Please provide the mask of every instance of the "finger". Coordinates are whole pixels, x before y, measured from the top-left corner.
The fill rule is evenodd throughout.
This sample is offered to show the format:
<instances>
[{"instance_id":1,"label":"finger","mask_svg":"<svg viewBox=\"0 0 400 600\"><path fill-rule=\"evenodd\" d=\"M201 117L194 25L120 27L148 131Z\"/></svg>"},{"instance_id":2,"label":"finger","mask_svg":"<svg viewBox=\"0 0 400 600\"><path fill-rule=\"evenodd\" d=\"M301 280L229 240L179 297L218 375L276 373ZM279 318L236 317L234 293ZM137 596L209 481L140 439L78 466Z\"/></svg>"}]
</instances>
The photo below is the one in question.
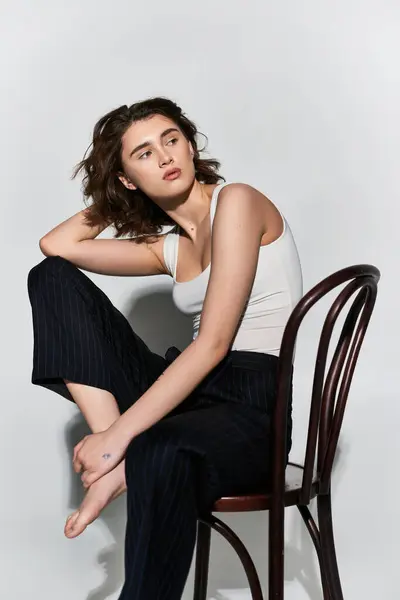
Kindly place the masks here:
<instances>
[{"instance_id":1,"label":"finger","mask_svg":"<svg viewBox=\"0 0 400 600\"><path fill-rule=\"evenodd\" d=\"M83 460L78 453L75 458L73 462L73 467L76 473L78 473L82 470L84 470L84 465Z\"/></svg>"},{"instance_id":2,"label":"finger","mask_svg":"<svg viewBox=\"0 0 400 600\"><path fill-rule=\"evenodd\" d=\"M76 458L79 451L83 445L86 438L84 438L74 447L73 458L72 460L75 461Z\"/></svg>"},{"instance_id":3,"label":"finger","mask_svg":"<svg viewBox=\"0 0 400 600\"><path fill-rule=\"evenodd\" d=\"M86 488L90 486L90 484L88 484L88 479L89 473L88 471L84 471L81 477L82 485L83 483L84 488Z\"/></svg>"}]
</instances>

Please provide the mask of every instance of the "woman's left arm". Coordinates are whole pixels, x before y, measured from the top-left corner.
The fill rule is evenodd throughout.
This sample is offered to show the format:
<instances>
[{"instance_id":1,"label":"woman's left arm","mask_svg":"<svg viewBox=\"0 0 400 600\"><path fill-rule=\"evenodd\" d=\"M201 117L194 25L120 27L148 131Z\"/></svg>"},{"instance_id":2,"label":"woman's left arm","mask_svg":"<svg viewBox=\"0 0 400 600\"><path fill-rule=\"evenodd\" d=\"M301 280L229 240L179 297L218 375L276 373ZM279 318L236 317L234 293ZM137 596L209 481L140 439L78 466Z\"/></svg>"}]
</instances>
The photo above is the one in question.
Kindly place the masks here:
<instances>
[{"instance_id":1,"label":"woman's left arm","mask_svg":"<svg viewBox=\"0 0 400 600\"><path fill-rule=\"evenodd\" d=\"M264 220L263 214L262 195L250 186L243 184L231 184L220 191L213 227L210 276L200 322L198 336L165 370L161 375L129 409L119 417L107 431L109 444L107 449L107 435L102 446L98 444L97 452L84 452L84 444L74 455L75 470L80 471L79 465L83 466L85 472L82 479L88 486L122 460L124 452L132 439L159 421L185 399L223 358L229 350L251 291L256 271ZM108 463L101 458L116 452L110 439L119 440L120 449L117 454L123 452L114 465L112 460Z\"/></svg>"}]
</instances>

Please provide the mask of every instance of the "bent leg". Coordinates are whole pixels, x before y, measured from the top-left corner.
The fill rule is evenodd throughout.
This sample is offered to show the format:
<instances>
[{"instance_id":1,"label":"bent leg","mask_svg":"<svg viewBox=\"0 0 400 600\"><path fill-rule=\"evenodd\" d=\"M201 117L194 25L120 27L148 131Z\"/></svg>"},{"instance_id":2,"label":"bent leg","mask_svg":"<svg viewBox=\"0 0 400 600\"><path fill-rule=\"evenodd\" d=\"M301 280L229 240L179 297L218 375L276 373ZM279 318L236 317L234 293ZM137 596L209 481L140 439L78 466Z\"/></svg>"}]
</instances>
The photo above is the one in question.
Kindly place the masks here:
<instances>
[{"instance_id":1,"label":"bent leg","mask_svg":"<svg viewBox=\"0 0 400 600\"><path fill-rule=\"evenodd\" d=\"M166 366L165 359L150 351L142 339L134 333L125 317L115 308L107 297L89 278L70 262L60 257L48 257L31 270L28 277L28 290L32 308L34 339L32 383L46 387L73 401L64 380L106 390L116 398L120 412L124 412L151 384L159 376Z\"/></svg>"},{"instance_id":2,"label":"bent leg","mask_svg":"<svg viewBox=\"0 0 400 600\"><path fill-rule=\"evenodd\" d=\"M162 599L177 600L181 597L190 567L196 539L197 508L195 466L189 454L183 452L159 432L155 426L137 437L131 444L126 455L127 503L127 522L125 542L125 582L119 600L151 600Z\"/></svg>"},{"instance_id":3,"label":"bent leg","mask_svg":"<svg viewBox=\"0 0 400 600\"><path fill-rule=\"evenodd\" d=\"M212 508L213 502L221 496L252 490L266 483L268 473L269 417L247 407L222 404L192 410L180 415L168 417L132 440L125 455L127 491L127 524L125 546L125 568L126 580L119 600L155 600L161 599L180 600L190 567L195 545L197 518L199 514Z\"/></svg>"},{"instance_id":4,"label":"bent leg","mask_svg":"<svg viewBox=\"0 0 400 600\"><path fill-rule=\"evenodd\" d=\"M133 331L126 319L112 304L103 292L83 273L70 262L60 257L48 257L31 270L28 277L28 288L32 309L34 333L34 345L32 382L54 391L74 402L79 406L92 432L105 430L127 409L165 368L166 360L151 352L143 341ZM107 504L125 490L125 465L121 464L94 484L87 491L80 507L67 521L65 532L68 538L78 536L98 515Z\"/></svg>"}]
</instances>

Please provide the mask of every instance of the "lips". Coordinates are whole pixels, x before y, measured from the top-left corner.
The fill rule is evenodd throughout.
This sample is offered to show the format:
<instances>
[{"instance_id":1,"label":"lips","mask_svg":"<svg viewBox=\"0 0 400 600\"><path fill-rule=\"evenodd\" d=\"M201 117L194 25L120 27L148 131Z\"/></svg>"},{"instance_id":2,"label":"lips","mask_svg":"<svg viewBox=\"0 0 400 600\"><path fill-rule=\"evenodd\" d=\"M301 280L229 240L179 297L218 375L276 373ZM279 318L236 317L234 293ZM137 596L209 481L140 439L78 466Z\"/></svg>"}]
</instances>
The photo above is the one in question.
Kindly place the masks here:
<instances>
[{"instance_id":1,"label":"lips","mask_svg":"<svg viewBox=\"0 0 400 600\"><path fill-rule=\"evenodd\" d=\"M167 171L164 175L163 179L166 180L172 180L176 179L180 176L181 172L181 169L177 168L175 168Z\"/></svg>"}]
</instances>

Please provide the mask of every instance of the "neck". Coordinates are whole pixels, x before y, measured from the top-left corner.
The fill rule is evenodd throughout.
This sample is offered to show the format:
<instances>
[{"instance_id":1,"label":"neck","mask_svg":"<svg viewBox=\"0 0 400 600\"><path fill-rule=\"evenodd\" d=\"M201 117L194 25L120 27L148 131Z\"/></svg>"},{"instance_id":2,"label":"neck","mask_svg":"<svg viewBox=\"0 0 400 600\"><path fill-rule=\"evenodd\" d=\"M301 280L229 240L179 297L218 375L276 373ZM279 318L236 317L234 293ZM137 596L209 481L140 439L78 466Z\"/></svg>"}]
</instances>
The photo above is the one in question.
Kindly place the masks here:
<instances>
[{"instance_id":1,"label":"neck","mask_svg":"<svg viewBox=\"0 0 400 600\"><path fill-rule=\"evenodd\" d=\"M194 184L186 195L182 198L178 198L176 205L173 209L165 211L174 220L192 241L196 240L199 231L205 219L208 219L210 212L210 205L213 191L216 186L215 184L203 184L195 180Z\"/></svg>"}]
</instances>

